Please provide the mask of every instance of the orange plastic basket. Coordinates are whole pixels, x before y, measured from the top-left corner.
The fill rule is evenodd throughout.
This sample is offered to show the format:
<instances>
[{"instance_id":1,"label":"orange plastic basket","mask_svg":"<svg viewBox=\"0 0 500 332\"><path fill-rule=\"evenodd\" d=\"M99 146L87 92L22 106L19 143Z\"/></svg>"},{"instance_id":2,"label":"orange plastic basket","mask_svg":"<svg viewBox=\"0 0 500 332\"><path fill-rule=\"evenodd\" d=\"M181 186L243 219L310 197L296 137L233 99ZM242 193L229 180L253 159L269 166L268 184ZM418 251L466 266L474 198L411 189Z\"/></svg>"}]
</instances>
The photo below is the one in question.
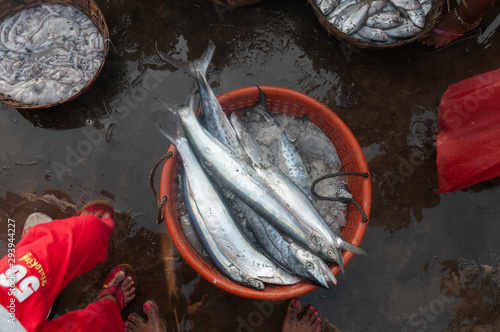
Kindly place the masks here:
<instances>
[{"instance_id":1,"label":"orange plastic basket","mask_svg":"<svg viewBox=\"0 0 500 332\"><path fill-rule=\"evenodd\" d=\"M218 268L200 256L190 244L183 233L179 222L181 201L179 184L176 180L181 164L175 147L170 146L169 150L174 155L165 161L161 176L160 192L162 197L166 194L169 198L163 209L163 213L167 228L174 243L180 253L190 266L208 281L218 287L234 295L247 298L266 300L285 300L306 294L318 288L307 282L303 282L289 286L283 286L266 284L266 288L261 291L248 288L235 283L222 274ZM323 104L301 93L288 89L276 87L260 86L266 94L268 107L271 112L277 112L299 117L306 115L327 134L336 148L343 165L344 171L368 172L368 168L362 151L356 139L342 120ZM229 92L217 98L227 114L235 110L255 105L258 97L258 91L256 87L248 87ZM342 238L358 246L361 242L367 226L362 220L362 215L353 204L349 204L348 214L346 223L341 232ZM371 209L371 180L356 176L347 176L347 185L354 198L361 206L368 217ZM350 252L344 252L343 256L346 266L354 254ZM332 272L336 275L341 271L337 265L331 265Z\"/></svg>"}]
</instances>

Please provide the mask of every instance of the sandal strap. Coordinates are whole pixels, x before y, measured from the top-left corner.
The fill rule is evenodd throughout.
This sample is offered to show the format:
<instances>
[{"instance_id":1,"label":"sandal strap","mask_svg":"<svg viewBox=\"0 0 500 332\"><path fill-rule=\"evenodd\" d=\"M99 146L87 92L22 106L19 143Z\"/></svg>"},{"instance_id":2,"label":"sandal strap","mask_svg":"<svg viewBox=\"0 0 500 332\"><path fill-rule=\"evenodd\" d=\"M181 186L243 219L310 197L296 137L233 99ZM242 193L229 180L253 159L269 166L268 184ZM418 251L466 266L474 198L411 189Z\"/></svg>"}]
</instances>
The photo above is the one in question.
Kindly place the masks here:
<instances>
[{"instance_id":1,"label":"sandal strap","mask_svg":"<svg viewBox=\"0 0 500 332\"><path fill-rule=\"evenodd\" d=\"M463 34L456 34L452 33L442 30L435 28L433 28L433 32L437 34L442 36L451 40L455 40L463 36Z\"/></svg>"},{"instance_id":2,"label":"sandal strap","mask_svg":"<svg viewBox=\"0 0 500 332\"><path fill-rule=\"evenodd\" d=\"M105 296L110 295L116 298L117 304L121 312L125 306L125 300L123 292L121 288L121 282L119 285L113 286L106 288L102 289L101 293L99 295L98 300Z\"/></svg>"}]
</instances>

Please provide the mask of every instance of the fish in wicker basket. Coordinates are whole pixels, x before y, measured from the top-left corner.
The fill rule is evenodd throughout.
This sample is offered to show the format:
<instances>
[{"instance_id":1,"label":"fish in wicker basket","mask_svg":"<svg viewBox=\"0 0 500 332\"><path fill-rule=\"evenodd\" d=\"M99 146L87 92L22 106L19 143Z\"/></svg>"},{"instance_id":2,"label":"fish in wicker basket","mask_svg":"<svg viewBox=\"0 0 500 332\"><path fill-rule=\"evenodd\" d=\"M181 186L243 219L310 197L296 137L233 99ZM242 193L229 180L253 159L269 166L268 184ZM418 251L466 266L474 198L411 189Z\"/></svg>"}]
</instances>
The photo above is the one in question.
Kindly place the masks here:
<instances>
[{"instance_id":1,"label":"fish in wicker basket","mask_svg":"<svg viewBox=\"0 0 500 332\"><path fill-rule=\"evenodd\" d=\"M322 26L326 28L329 34L333 34L338 39L360 48L388 48L400 46L416 40L427 34L433 27L440 15L443 1L439 0L309 0L310 3Z\"/></svg>"}]
</instances>

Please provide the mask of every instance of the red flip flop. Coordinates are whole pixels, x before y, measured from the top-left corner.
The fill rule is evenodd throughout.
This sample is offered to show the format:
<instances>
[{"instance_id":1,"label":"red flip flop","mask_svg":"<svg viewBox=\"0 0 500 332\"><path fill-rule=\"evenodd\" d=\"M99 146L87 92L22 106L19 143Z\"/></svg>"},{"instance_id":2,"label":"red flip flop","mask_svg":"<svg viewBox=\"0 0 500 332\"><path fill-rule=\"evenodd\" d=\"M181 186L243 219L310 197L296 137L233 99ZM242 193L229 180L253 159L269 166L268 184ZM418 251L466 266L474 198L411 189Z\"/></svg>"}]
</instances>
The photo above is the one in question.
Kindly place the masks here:
<instances>
[{"instance_id":1,"label":"red flip flop","mask_svg":"<svg viewBox=\"0 0 500 332\"><path fill-rule=\"evenodd\" d=\"M446 38L452 40L448 44L436 49L435 47L429 46L423 44L419 41L415 41L412 45L417 49L424 52L432 52L432 53L440 51L448 47L460 42L478 37L481 33L481 27L477 26L476 28L463 34L456 34L445 31L437 28L433 28L432 33L438 34Z\"/></svg>"},{"instance_id":2,"label":"red flip flop","mask_svg":"<svg viewBox=\"0 0 500 332\"><path fill-rule=\"evenodd\" d=\"M136 285L136 276L135 272L131 266L127 264L120 264L113 269L108 276L104 283L102 290L97 299L98 300L105 296L110 295L114 296L116 298L118 306L122 311L125 306L125 301L123 291L121 290L121 286L123 282L128 276L132 277L134 284L134 288ZM125 277L119 284L114 286L110 286L111 281L114 279L117 273L122 272L120 271L125 271Z\"/></svg>"},{"instance_id":3,"label":"red flip flop","mask_svg":"<svg viewBox=\"0 0 500 332\"><path fill-rule=\"evenodd\" d=\"M113 218L114 214L114 210L112 206L109 202L102 200L97 200L87 204L78 212L77 216L80 216L84 211L93 212L100 211L107 212L111 214L111 218Z\"/></svg>"}]
</instances>

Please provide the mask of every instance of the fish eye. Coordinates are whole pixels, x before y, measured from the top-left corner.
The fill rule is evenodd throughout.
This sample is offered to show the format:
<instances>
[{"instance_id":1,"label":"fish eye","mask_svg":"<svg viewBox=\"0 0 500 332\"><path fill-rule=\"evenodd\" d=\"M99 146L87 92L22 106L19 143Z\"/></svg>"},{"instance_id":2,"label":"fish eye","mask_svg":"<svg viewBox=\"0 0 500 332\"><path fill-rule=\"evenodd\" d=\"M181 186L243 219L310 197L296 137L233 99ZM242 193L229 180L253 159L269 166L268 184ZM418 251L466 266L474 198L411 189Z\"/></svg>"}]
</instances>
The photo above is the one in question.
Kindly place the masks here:
<instances>
[{"instance_id":1,"label":"fish eye","mask_svg":"<svg viewBox=\"0 0 500 332\"><path fill-rule=\"evenodd\" d=\"M305 265L308 270L309 270L313 269L314 265L313 263L309 262L308 261Z\"/></svg>"},{"instance_id":2,"label":"fish eye","mask_svg":"<svg viewBox=\"0 0 500 332\"><path fill-rule=\"evenodd\" d=\"M328 256L333 257L334 257L334 254L332 250L328 250L327 253Z\"/></svg>"},{"instance_id":3,"label":"fish eye","mask_svg":"<svg viewBox=\"0 0 500 332\"><path fill-rule=\"evenodd\" d=\"M251 283L255 282L254 281L254 279L252 278L248 278L248 282Z\"/></svg>"}]
</instances>

